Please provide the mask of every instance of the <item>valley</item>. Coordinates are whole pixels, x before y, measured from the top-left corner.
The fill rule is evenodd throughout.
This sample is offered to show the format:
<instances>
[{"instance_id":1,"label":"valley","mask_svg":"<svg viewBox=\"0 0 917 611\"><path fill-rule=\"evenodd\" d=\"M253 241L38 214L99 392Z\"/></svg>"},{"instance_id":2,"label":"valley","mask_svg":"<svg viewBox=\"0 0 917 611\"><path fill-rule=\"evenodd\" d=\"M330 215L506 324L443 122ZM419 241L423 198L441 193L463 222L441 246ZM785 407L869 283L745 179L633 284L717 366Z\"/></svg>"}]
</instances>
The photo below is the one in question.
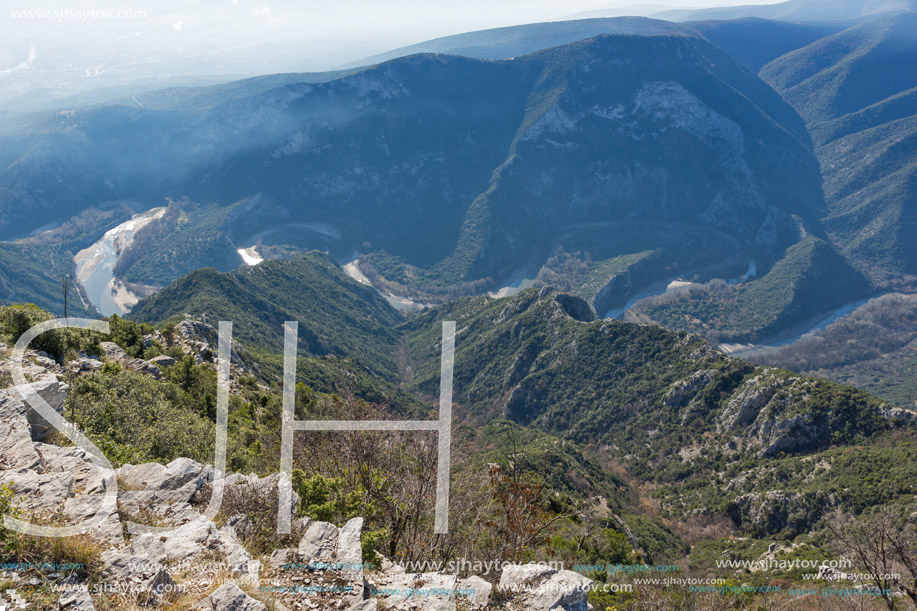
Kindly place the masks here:
<instances>
[{"instance_id":1,"label":"valley","mask_svg":"<svg viewBox=\"0 0 917 611\"><path fill-rule=\"evenodd\" d=\"M152 64L126 78L89 72L119 85L95 92L76 82L56 98L45 71L33 77L22 67L1 93L0 130L0 514L57 526L80 521L103 496L116 498L103 525L84 536L46 540L0 525L0 611L14 588L41 609L273 611L613 611L908 610L917 606L917 6L914 0L790 0L761 5L711 7L640 6L638 18L617 2L565 18L452 34L448 28L382 53L327 46L334 71L305 73L288 45L279 64L266 63L281 43L188 59L188 65L283 66L251 76L162 74ZM25 377L59 416L49 426L15 387L15 343L31 326L65 316L105 320L109 332L53 328L35 338L24 356ZM339 429L347 421L427 421L450 413L448 435L425 423L404 431ZM111 465L91 466L59 420L70 421ZM201 21L152 22L176 41L201 35ZM222 586L165 562L220 563ZM277 15L319 14L321 5L274 4ZM303 563L344 558L365 568L321 570ZM260 7L248 21L275 22L277 34L296 29ZM433 525L447 480L449 532ZM179 528L159 535L135 533L129 522ZM20 567L35 561L83 566L59 572ZM181 64L187 48L176 43L163 70ZM437 589L427 598L395 593L401 587ZM297 321L295 351L285 354L289 321ZM642 579L657 566L679 582ZM180 10L211 15L206 0ZM229 344L218 336L223 321L233 322ZM326 431L288 423L331 421ZM303 591L334 583L348 592ZM130 582L140 593L103 589ZM16 93L30 79L44 88Z\"/></svg>"}]
</instances>

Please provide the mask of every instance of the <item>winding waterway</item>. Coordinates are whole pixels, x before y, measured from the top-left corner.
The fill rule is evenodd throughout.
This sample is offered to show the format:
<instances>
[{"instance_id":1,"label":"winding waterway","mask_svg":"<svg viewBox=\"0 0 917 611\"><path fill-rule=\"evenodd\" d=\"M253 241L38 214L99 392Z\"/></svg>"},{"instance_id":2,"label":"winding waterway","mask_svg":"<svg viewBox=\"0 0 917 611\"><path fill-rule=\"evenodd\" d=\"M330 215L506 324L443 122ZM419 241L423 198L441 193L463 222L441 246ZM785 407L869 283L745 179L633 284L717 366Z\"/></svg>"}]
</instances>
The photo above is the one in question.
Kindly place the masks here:
<instances>
[{"instance_id":1,"label":"winding waterway","mask_svg":"<svg viewBox=\"0 0 917 611\"><path fill-rule=\"evenodd\" d=\"M77 253L74 259L77 272L77 279L89 299L103 316L127 313L138 298L114 278L113 270L120 256L133 242L135 232L151 221L162 216L165 212L165 208L156 208L140 214L136 215L129 220L109 230L93 245Z\"/></svg>"}]
</instances>

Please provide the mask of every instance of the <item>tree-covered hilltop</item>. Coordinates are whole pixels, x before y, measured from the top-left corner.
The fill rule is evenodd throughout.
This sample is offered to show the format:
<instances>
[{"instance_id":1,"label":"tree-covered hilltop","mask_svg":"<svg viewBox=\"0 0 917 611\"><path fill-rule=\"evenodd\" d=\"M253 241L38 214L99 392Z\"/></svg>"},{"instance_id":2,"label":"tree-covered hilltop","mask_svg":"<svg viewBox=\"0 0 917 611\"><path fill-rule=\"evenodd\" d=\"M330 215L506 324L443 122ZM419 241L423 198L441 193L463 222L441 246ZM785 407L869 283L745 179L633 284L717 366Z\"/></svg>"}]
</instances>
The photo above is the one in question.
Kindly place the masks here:
<instances>
[{"instance_id":1,"label":"tree-covered hilltop","mask_svg":"<svg viewBox=\"0 0 917 611\"><path fill-rule=\"evenodd\" d=\"M315 251L296 255L288 260L270 260L253 267L246 267L225 274L211 268L197 270L171 284L158 293L140 302L130 315L130 319L161 324L188 316L201 318L214 325L221 320L234 321L234 336L259 358L275 365L279 362L283 349L283 323L289 320L297 322L300 354L313 356L334 355L356 358L373 373L391 381L398 373L394 354L399 335L394 329L402 317L375 291L349 278L329 256Z\"/></svg>"}]
</instances>

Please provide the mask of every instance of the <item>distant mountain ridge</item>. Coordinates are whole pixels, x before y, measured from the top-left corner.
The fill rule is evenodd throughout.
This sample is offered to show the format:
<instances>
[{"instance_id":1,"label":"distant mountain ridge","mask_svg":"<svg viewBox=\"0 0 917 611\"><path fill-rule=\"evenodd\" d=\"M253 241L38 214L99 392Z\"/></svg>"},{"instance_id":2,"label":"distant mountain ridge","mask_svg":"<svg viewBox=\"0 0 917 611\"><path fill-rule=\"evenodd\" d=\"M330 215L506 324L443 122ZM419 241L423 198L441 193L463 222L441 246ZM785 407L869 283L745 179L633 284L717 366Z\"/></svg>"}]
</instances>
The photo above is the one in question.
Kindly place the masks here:
<instances>
[{"instance_id":1,"label":"distant mountain ridge","mask_svg":"<svg viewBox=\"0 0 917 611\"><path fill-rule=\"evenodd\" d=\"M689 27L670 22L642 17L623 16L607 18L590 18L528 24L476 31L438 38L396 49L345 65L344 69L376 64L400 57L423 53L432 53L456 55L481 59L506 59L607 34L652 36L659 35L677 35L697 37L698 33Z\"/></svg>"},{"instance_id":2,"label":"distant mountain ridge","mask_svg":"<svg viewBox=\"0 0 917 611\"><path fill-rule=\"evenodd\" d=\"M701 33L709 41L727 52L756 73L766 64L778 57L848 28L851 22L828 21L824 22L789 22L754 17L725 20L692 21L684 23Z\"/></svg>"},{"instance_id":3,"label":"distant mountain ridge","mask_svg":"<svg viewBox=\"0 0 917 611\"><path fill-rule=\"evenodd\" d=\"M883 14L917 10L917 1L913 0L790 0L774 4L746 5L691 10L685 9L665 11L652 14L653 18L679 21L740 19L753 17L789 21L809 21L864 20Z\"/></svg>"}]
</instances>

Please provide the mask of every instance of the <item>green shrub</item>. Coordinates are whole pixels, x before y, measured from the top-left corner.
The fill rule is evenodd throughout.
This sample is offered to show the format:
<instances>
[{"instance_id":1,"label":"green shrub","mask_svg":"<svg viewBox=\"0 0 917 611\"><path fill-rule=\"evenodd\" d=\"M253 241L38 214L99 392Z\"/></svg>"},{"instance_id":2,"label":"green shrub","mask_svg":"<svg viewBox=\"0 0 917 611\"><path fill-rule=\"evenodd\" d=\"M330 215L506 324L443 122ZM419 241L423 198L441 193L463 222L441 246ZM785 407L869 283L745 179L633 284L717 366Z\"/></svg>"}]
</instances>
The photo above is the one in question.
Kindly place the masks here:
<instances>
[{"instance_id":1,"label":"green shrub","mask_svg":"<svg viewBox=\"0 0 917 611\"><path fill-rule=\"evenodd\" d=\"M5 340L14 344L23 334L36 325L54 318L51 314L32 304L16 304L0 307L0 335ZM30 344L30 348L39 351L43 351L59 359L65 353L66 347L63 335L60 330L51 330L36 337Z\"/></svg>"},{"instance_id":2,"label":"green shrub","mask_svg":"<svg viewBox=\"0 0 917 611\"><path fill-rule=\"evenodd\" d=\"M357 490L345 491L345 483L342 478L328 477L318 474L308 478L302 470L296 469L292 473L293 487L300 498L300 513L313 519L340 524L354 517L358 517L363 506L363 495Z\"/></svg>"},{"instance_id":3,"label":"green shrub","mask_svg":"<svg viewBox=\"0 0 917 611\"><path fill-rule=\"evenodd\" d=\"M208 461L212 455L214 424L203 415L192 410L194 399L175 386L132 371L106 368L105 372L81 377L74 382L75 418L81 429L92 438L99 440L106 454L116 462L169 461L181 455L200 461Z\"/></svg>"}]
</instances>

